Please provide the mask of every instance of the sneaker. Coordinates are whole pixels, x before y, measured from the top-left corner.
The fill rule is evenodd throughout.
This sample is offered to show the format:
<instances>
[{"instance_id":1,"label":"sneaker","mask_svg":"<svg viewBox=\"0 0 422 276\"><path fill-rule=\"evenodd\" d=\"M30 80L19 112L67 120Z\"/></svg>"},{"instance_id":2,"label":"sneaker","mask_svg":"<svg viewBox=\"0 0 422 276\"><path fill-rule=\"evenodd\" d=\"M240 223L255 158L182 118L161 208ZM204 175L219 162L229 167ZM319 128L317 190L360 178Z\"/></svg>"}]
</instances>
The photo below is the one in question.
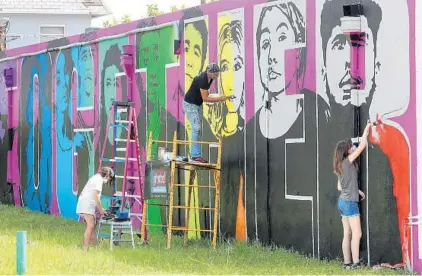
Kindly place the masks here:
<instances>
[{"instance_id":1,"label":"sneaker","mask_svg":"<svg viewBox=\"0 0 422 276\"><path fill-rule=\"evenodd\" d=\"M356 263L352 264L350 269L352 270L359 269L360 269L362 265L361 264L359 261L358 263Z\"/></svg>"},{"instance_id":2,"label":"sneaker","mask_svg":"<svg viewBox=\"0 0 422 276\"><path fill-rule=\"evenodd\" d=\"M349 264L344 264L343 267L344 270L350 270L352 265L351 263L347 263Z\"/></svg>"},{"instance_id":3,"label":"sneaker","mask_svg":"<svg viewBox=\"0 0 422 276\"><path fill-rule=\"evenodd\" d=\"M203 163L207 163L209 162L201 157L192 157L192 160L196 162Z\"/></svg>"}]
</instances>

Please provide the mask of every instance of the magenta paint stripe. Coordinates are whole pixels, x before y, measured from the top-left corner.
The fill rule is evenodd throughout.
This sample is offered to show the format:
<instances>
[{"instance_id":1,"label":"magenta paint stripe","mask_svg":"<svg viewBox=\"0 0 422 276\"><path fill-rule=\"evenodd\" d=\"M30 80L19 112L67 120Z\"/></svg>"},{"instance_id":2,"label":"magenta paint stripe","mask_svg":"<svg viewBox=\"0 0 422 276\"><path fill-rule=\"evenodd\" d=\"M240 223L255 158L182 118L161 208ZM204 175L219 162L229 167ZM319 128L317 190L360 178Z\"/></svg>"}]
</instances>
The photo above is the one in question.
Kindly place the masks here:
<instances>
[{"instance_id":1,"label":"magenta paint stripe","mask_svg":"<svg viewBox=\"0 0 422 276\"><path fill-rule=\"evenodd\" d=\"M410 88L411 90L408 111L403 117L403 122L399 122L404 128L408 136L411 148L411 192L412 190L411 206L412 214L417 214L418 210L417 205L417 155L416 130L416 77L416 69L415 36L416 35L415 28L415 0L408 0L409 20L409 42L410 76ZM413 250L413 266L416 271L421 272L422 270L422 261L421 263L418 247L420 241L418 239L418 226L412 228L413 234L412 238Z\"/></svg>"},{"instance_id":2,"label":"magenta paint stripe","mask_svg":"<svg viewBox=\"0 0 422 276\"><path fill-rule=\"evenodd\" d=\"M17 77L16 82L17 90L12 93L8 93L8 102L10 103L8 107L9 110L8 115L8 127L16 129L15 135L13 140L12 151L8 151L8 174L11 173L8 177L14 185L13 186L13 192L14 202L16 206L22 206L20 194L20 172L18 156L19 129L17 128L19 124L19 108L11 108L14 107L19 106L20 90L20 82L21 75L16 73ZM16 63L17 72L21 72L22 59L19 59Z\"/></svg>"},{"instance_id":3,"label":"magenta paint stripe","mask_svg":"<svg viewBox=\"0 0 422 276\"><path fill-rule=\"evenodd\" d=\"M366 36L362 34L364 33L358 32L351 32L349 35L352 37L358 36L359 38L363 40L364 41L355 41L356 44L360 44L360 47L350 47L350 58L351 74L352 78L359 79L361 80L361 82L359 90L364 90L365 88L365 54Z\"/></svg>"},{"instance_id":4,"label":"magenta paint stripe","mask_svg":"<svg viewBox=\"0 0 422 276\"><path fill-rule=\"evenodd\" d=\"M94 89L94 106L96 107L100 107L100 87L99 80L100 82L99 61L99 43L96 43L91 45L92 54L93 58L94 66L94 74L95 78ZM94 128L95 130L99 130L100 124L100 108L95 108L94 111L94 119L95 117ZM95 153L99 152L100 151L99 147L100 131L94 131L94 151ZM94 164L99 164L98 158L96 153L94 158ZM97 171L98 167L94 167L94 171Z\"/></svg>"}]
</instances>

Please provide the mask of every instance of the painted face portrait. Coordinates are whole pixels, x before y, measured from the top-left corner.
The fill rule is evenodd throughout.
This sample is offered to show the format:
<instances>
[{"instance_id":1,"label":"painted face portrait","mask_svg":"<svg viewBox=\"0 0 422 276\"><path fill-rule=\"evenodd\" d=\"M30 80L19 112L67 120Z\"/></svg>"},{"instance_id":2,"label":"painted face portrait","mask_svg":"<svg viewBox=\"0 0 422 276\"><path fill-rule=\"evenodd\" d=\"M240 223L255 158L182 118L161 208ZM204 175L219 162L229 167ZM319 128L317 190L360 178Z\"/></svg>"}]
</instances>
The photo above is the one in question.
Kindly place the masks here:
<instances>
[{"instance_id":1,"label":"painted face portrait","mask_svg":"<svg viewBox=\"0 0 422 276\"><path fill-rule=\"evenodd\" d=\"M86 107L93 106L93 99L94 77L93 58L90 46L82 46L79 52L78 59L78 64L79 84L78 107Z\"/></svg>"},{"instance_id":2,"label":"painted face portrait","mask_svg":"<svg viewBox=\"0 0 422 276\"><path fill-rule=\"evenodd\" d=\"M373 33L369 27L366 18L362 17L362 32L365 32L366 39L365 46L365 79L363 80L365 83L365 89L361 90L353 89L356 81L351 75L350 52L351 54L351 43L346 37L339 26L334 27L326 46L326 82L329 89L329 92L337 103L343 106L350 104L358 106L367 101L369 96L370 98L373 87L373 79L375 75L375 49Z\"/></svg>"},{"instance_id":3,"label":"painted face portrait","mask_svg":"<svg viewBox=\"0 0 422 276\"><path fill-rule=\"evenodd\" d=\"M284 49L291 47L296 41L294 33L288 19L279 6L270 6L262 13L262 22L256 32L260 32L260 37L258 43L258 59L259 71L262 84L266 91L273 93L278 93L283 92L285 87L284 59Z\"/></svg>"},{"instance_id":4,"label":"painted face portrait","mask_svg":"<svg viewBox=\"0 0 422 276\"><path fill-rule=\"evenodd\" d=\"M57 100L56 105L59 112L65 112L69 104L70 98L70 92L71 88L70 83L71 77L66 71L66 62L64 54L61 51L57 59L55 80L56 84L56 98Z\"/></svg>"},{"instance_id":5,"label":"painted face portrait","mask_svg":"<svg viewBox=\"0 0 422 276\"><path fill-rule=\"evenodd\" d=\"M221 94L228 96L236 96L233 100L226 101L227 108L229 113L237 112L243 99L244 89L244 80L245 76L243 51L244 47L242 25L241 21L232 21L232 24L226 23L220 31L219 44L219 60L221 72L220 71L219 85Z\"/></svg>"},{"instance_id":6,"label":"painted face portrait","mask_svg":"<svg viewBox=\"0 0 422 276\"><path fill-rule=\"evenodd\" d=\"M202 45L203 45L202 36L199 30L196 29L194 23L187 23L185 29L185 39L184 43L185 51L185 57L186 63L185 72L186 80L190 83L196 75L200 73L202 69L203 52Z\"/></svg>"}]
</instances>

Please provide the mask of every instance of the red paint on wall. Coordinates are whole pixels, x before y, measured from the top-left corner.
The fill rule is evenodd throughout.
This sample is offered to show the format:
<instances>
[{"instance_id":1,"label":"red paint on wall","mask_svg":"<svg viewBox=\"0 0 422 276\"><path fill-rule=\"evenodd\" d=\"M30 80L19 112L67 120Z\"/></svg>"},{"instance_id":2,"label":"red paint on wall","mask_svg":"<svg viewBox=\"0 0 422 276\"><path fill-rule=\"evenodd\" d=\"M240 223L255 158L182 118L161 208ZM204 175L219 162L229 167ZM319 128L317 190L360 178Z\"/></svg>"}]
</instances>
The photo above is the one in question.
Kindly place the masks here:
<instances>
[{"instance_id":1,"label":"red paint on wall","mask_svg":"<svg viewBox=\"0 0 422 276\"><path fill-rule=\"evenodd\" d=\"M240 174L239 190L238 197L237 211L236 222L235 238L238 240L246 241L246 224L245 211L243 199L243 187L244 183L243 178L243 174Z\"/></svg>"},{"instance_id":2,"label":"red paint on wall","mask_svg":"<svg viewBox=\"0 0 422 276\"><path fill-rule=\"evenodd\" d=\"M388 156L394 180L393 181L393 193L396 199L398 220L402 249L403 264L406 262L406 246L408 249L409 259L412 260L411 243L411 238L406 231L406 225L410 209L410 170L409 147L404 135L395 127L381 123L374 127L373 127L369 136L369 140L380 147L383 152Z\"/></svg>"}]
</instances>

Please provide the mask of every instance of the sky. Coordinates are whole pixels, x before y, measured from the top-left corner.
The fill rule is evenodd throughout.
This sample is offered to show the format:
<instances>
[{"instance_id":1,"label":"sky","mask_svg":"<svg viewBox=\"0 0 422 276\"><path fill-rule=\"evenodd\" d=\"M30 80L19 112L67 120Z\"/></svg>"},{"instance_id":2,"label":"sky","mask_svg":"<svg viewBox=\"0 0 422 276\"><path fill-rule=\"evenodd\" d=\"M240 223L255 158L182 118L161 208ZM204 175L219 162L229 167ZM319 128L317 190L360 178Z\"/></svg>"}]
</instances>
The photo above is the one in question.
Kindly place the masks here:
<instances>
[{"instance_id":1,"label":"sky","mask_svg":"<svg viewBox=\"0 0 422 276\"><path fill-rule=\"evenodd\" d=\"M91 23L92 27L102 27L102 23L106 20L112 20L113 16L119 21L124 14L129 15L132 20L139 19L146 16L146 10L147 12L146 4L157 4L160 10L166 12L170 12L170 7L169 2L173 5L177 5L179 8L183 3L187 7L195 6L200 5L200 0L177 0L173 1L165 0L102 0L109 8L112 13L112 15L100 17L95 19L93 19Z\"/></svg>"}]
</instances>

